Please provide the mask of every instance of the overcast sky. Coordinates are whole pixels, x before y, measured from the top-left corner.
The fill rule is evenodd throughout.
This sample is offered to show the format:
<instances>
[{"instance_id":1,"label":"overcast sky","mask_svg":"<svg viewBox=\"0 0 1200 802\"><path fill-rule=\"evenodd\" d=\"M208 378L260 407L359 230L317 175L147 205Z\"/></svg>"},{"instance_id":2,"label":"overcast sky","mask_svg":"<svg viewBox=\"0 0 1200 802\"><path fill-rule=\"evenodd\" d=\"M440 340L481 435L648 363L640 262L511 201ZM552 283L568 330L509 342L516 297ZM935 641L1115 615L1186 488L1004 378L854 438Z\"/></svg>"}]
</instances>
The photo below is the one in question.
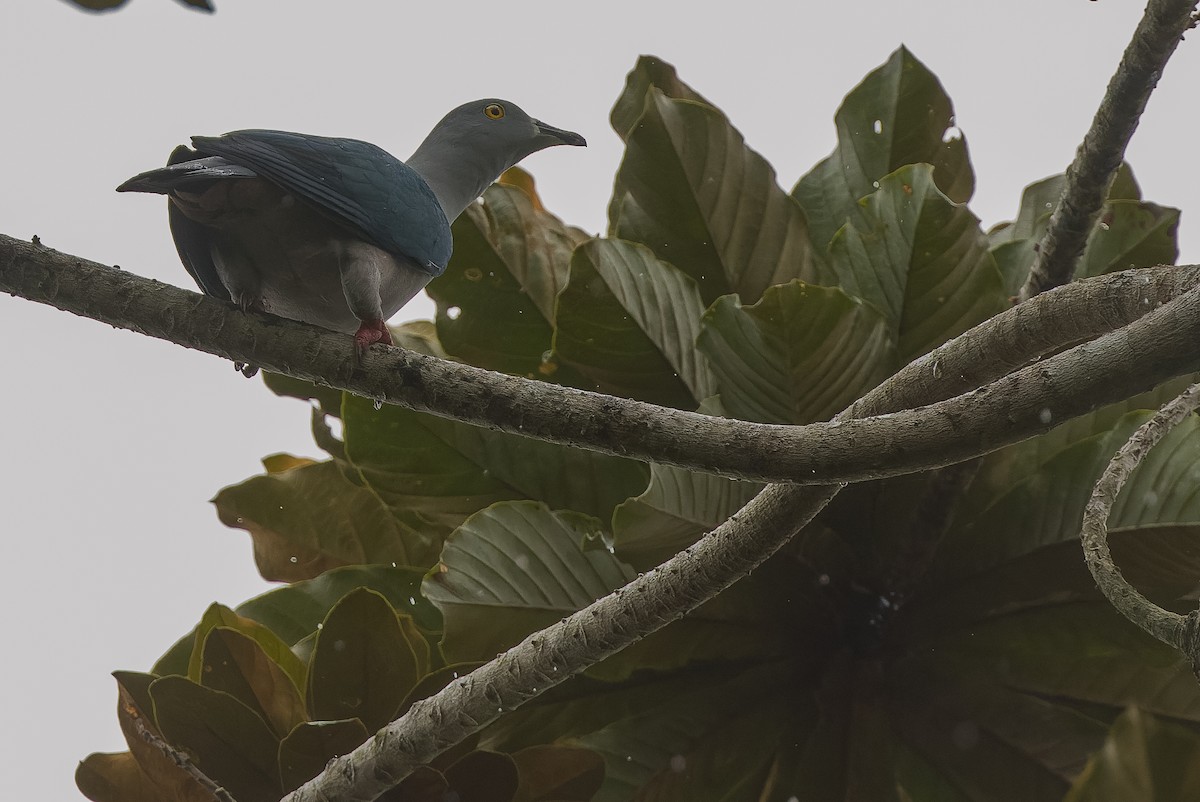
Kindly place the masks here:
<instances>
[{"instance_id":1,"label":"overcast sky","mask_svg":"<svg viewBox=\"0 0 1200 802\"><path fill-rule=\"evenodd\" d=\"M606 119L637 54L650 52L676 64L682 77L719 106L776 168L785 189L834 146L833 114L843 94L903 42L939 76L954 100L979 179L973 210L988 225L1014 215L1023 185L1066 168L1141 12L1141 3L1085 0L780 2L495 2L413 3L360 0L219 0L215 16L194 12L168 0L133 0L115 14L86 15L61 0L2 0L0 15L0 231L185 287L194 288L173 251L161 198L113 193L122 179L163 162L171 148L191 136L259 126L366 139L405 158L446 110L476 97L505 96L546 122L585 134L589 149L555 148L527 159L548 207L572 223L599 233L621 148ZM280 451L319 457L309 437L307 407L274 396L218 359L7 296L0 296L0 517L6 576L0 587L5 639L0 675L5 796L14 799L78 799L71 774L88 752L124 750L115 717L114 669L144 670L216 600L232 606L268 588L255 571L247 534L221 527L208 500L221 487L260 472L260 457ZM1195 131L1199 33L1172 60L1129 151L1146 198L1182 208L1182 260L1200 259ZM432 316L432 305L421 295L393 321Z\"/></svg>"}]
</instances>

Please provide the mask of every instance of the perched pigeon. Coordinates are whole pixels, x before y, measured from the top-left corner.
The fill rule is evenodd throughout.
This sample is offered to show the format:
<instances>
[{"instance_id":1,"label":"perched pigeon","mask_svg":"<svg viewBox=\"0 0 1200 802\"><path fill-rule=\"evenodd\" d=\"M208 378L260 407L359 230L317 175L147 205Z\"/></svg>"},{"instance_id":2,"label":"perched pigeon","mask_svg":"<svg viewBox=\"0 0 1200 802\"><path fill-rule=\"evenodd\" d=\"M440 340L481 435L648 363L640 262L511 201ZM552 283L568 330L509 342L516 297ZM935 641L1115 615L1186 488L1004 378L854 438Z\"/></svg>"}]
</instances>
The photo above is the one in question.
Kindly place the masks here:
<instances>
[{"instance_id":1,"label":"perched pigeon","mask_svg":"<svg viewBox=\"0 0 1200 802\"><path fill-rule=\"evenodd\" d=\"M257 309L352 334L360 352L374 342L392 343L385 321L446 268L452 249L450 223L504 171L530 154L553 145L586 145L583 136L541 123L507 100L485 99L461 105L440 120L406 164L367 142L268 130L243 130L216 137L193 137L193 150L181 145L170 155L168 166L137 175L116 189L168 195L170 227L183 265L207 295L237 303L243 309Z\"/></svg>"}]
</instances>

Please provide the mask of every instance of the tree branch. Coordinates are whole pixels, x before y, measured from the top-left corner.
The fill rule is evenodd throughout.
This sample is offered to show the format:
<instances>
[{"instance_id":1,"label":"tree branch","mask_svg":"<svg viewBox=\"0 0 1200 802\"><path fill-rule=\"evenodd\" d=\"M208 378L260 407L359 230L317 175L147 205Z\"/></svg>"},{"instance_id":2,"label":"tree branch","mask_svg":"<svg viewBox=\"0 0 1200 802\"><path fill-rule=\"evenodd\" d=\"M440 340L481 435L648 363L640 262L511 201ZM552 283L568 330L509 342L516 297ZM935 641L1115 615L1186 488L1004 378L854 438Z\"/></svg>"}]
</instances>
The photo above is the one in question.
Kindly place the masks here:
<instances>
[{"instance_id":1,"label":"tree branch","mask_svg":"<svg viewBox=\"0 0 1200 802\"><path fill-rule=\"evenodd\" d=\"M1031 272L1020 292L1021 299L1026 300L1044 290L1071 281L1076 264L1105 201L1109 187L1142 114L1168 60L1193 22L1197 0L1150 0L1126 50L1091 125L1067 172L1063 193L1050 219L1048 229L1038 245Z\"/></svg>"},{"instance_id":2,"label":"tree branch","mask_svg":"<svg viewBox=\"0 0 1200 802\"><path fill-rule=\"evenodd\" d=\"M789 449L816 444L836 457L864 460L861 444L860 437L896 440L916 449L930 436L950 438L953 453L978 454L960 441L984 433L987 449L1049 427L1041 410L1052 403L1057 419L1136 392L1194 365L1193 344L1200 333L1200 290L1187 292L1166 306L1161 304L1197 282L1197 269L1158 269L1111 276L1064 289L1008 312L907 367L851 410L854 415L896 413L894 417L861 422L842 420L817 427L771 427L707 417L496 374L395 349L375 349L357 366L346 337L266 315L246 315L211 299L0 236L0 289L208 352L410 407L558 441L672 462L680 418L690 421L706 447L699 468L710 464L714 431L719 452L732 437L751 436L762 450L755 460L789 460ZM449 746L565 678L683 615L745 575L800 530L838 492L839 484L808 487L771 485L743 510L690 549L621 590L556 625L428 700L289 798L293 801L331 798L370 799ZM901 411L955 393L1068 343L1132 320L1133 324L1002 379L987 388L920 411ZM620 437L640 441L639 451L626 450ZM1059 318L1050 313L1059 304L1073 312ZM998 428L979 427L979 419L999 421ZM912 463L911 455L894 448L889 452ZM805 471L821 463L799 461Z\"/></svg>"},{"instance_id":3,"label":"tree branch","mask_svg":"<svg viewBox=\"0 0 1200 802\"><path fill-rule=\"evenodd\" d=\"M1101 278L1009 311L913 363L854 407L856 417L876 403L896 413L886 419L840 420L801 427L759 424L713 417L504 375L395 348L374 348L357 364L346 336L264 314L246 314L213 299L0 235L0 290L223 357L397 405L474 424L601 452L760 481L835 482L874 479L956 463L1038 434L1074 416L1139 392L1198 366L1191 344L1200 337L1200 303L1173 301L1171 313L1157 306L1197 280L1200 270L1139 271ZM1041 354L1144 314L1134 325L1003 377L984 390L950 398ZM919 410L896 402L909 391L926 401L948 400ZM1071 311L1058 318L1050 311L1060 303Z\"/></svg>"},{"instance_id":4,"label":"tree branch","mask_svg":"<svg viewBox=\"0 0 1200 802\"><path fill-rule=\"evenodd\" d=\"M1194 672L1200 679L1200 610L1184 616L1163 609L1152 603L1127 582L1113 561L1107 542L1107 522L1112 506L1125 482L1146 455L1171 429L1190 416L1200 404L1200 384L1194 384L1174 400L1165 405L1133 434L1112 459L1097 482L1086 508L1081 531L1085 560L1101 591L1121 614L1153 636L1184 653L1192 662Z\"/></svg>"}]
</instances>

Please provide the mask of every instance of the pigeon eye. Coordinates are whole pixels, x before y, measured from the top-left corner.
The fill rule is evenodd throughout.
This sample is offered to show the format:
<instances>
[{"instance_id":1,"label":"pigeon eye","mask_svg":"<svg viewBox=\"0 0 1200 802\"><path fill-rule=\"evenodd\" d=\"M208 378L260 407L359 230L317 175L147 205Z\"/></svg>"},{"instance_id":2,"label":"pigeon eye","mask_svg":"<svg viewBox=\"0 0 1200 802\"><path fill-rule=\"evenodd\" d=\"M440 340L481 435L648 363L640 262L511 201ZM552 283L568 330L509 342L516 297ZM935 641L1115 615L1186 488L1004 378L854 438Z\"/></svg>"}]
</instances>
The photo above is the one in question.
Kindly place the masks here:
<instances>
[{"instance_id":1,"label":"pigeon eye","mask_svg":"<svg viewBox=\"0 0 1200 802\"><path fill-rule=\"evenodd\" d=\"M484 110L485 115L490 119L496 120L504 117L505 113L504 107L502 105L493 103L486 106Z\"/></svg>"}]
</instances>

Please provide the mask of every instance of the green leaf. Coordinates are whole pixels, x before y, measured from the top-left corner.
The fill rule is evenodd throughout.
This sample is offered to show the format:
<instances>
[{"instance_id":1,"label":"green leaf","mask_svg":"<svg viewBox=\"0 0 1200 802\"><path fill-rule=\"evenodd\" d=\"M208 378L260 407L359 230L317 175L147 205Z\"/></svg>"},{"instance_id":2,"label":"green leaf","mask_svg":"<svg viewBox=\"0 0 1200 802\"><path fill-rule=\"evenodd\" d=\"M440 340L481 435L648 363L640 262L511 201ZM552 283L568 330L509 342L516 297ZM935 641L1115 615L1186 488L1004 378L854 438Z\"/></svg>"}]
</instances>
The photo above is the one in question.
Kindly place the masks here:
<instances>
[{"instance_id":1,"label":"green leaf","mask_svg":"<svg viewBox=\"0 0 1200 802\"><path fill-rule=\"evenodd\" d=\"M694 347L704 306L695 282L678 268L657 259L648 247L623 241L594 239L579 246L572 255L569 281L559 297L555 320L555 351L567 362L594 381L601 392L690 410L717 390L706 360Z\"/></svg>"},{"instance_id":2,"label":"green leaf","mask_svg":"<svg viewBox=\"0 0 1200 802\"><path fill-rule=\"evenodd\" d=\"M1178 256L1177 238L1180 210L1148 202L1131 200L1115 201L1110 200L1103 211L1098 224L1089 237L1086 249L1075 272L1075 279L1126 269L1175 263Z\"/></svg>"},{"instance_id":3,"label":"green leaf","mask_svg":"<svg viewBox=\"0 0 1200 802\"><path fill-rule=\"evenodd\" d=\"M516 795L519 783L517 766L512 757L501 753L477 750L463 757L443 771L449 787L444 798L462 802L511 802Z\"/></svg>"},{"instance_id":4,"label":"green leaf","mask_svg":"<svg viewBox=\"0 0 1200 802\"><path fill-rule=\"evenodd\" d=\"M953 526L938 555L933 572L938 579L973 574L1049 544L1077 540L1084 510L1094 483L1112 456L1150 412L1130 412L1100 433L1054 447L1055 433L991 457L980 472L961 504ZM1109 522L1113 528L1152 524L1200 524L1200 499L1193 494L1200 467L1200 419L1193 415L1170 432L1133 473L1116 502Z\"/></svg>"},{"instance_id":5,"label":"green leaf","mask_svg":"<svg viewBox=\"0 0 1200 802\"><path fill-rule=\"evenodd\" d=\"M1159 719L1132 706L1118 718L1103 749L1093 757L1065 798L1065 802L1121 802L1134 799L1146 802L1183 802L1200 798L1200 736L1193 730Z\"/></svg>"},{"instance_id":6,"label":"green leaf","mask_svg":"<svg viewBox=\"0 0 1200 802\"><path fill-rule=\"evenodd\" d=\"M267 627L249 618L240 615L220 604L214 603L207 609L195 631L187 675L193 682L200 683L205 672L204 652L205 642L210 631L218 627L226 627L250 638L260 646L267 657L278 665L298 688L304 686L306 667L293 655L285 642Z\"/></svg>"},{"instance_id":7,"label":"green leaf","mask_svg":"<svg viewBox=\"0 0 1200 802\"><path fill-rule=\"evenodd\" d=\"M74 776L76 786L83 795L94 802L160 802L162 792L143 771L130 752L117 753L93 753L79 763ZM198 802L202 799L198 788L195 793L180 802Z\"/></svg>"},{"instance_id":8,"label":"green leaf","mask_svg":"<svg viewBox=\"0 0 1200 802\"><path fill-rule=\"evenodd\" d=\"M579 380L571 371L562 371L550 351L555 297L565 283L572 249L587 236L545 211L521 188L496 184L485 191L483 205L471 204L453 224L454 253L445 273L429 283L427 291L437 305L437 331L446 352L473 365L512 374L573 384Z\"/></svg>"},{"instance_id":9,"label":"green leaf","mask_svg":"<svg viewBox=\"0 0 1200 802\"><path fill-rule=\"evenodd\" d=\"M328 572L317 578L274 590L245 602L236 609L239 614L263 623L287 642L292 644L316 631L332 607L352 590L363 588L372 590L383 596L395 611L411 615L419 627L427 631L441 629L441 620L437 609L419 594L423 572L409 568L380 566L353 566Z\"/></svg>"},{"instance_id":10,"label":"green leaf","mask_svg":"<svg viewBox=\"0 0 1200 802\"><path fill-rule=\"evenodd\" d=\"M741 671L734 679L711 680L696 688L680 682L662 688L658 696L631 713L615 718L611 724L569 741L601 753L607 766L603 789L593 798L594 802L622 802L632 799L692 800L760 799L749 787L762 784L778 734L778 718L794 700L788 695L784 708L775 692L786 686L789 666L769 663ZM637 792L648 783L652 783L644 797ZM678 787L671 787L673 774L679 774ZM803 716L805 712L790 708L789 715Z\"/></svg>"},{"instance_id":11,"label":"green leaf","mask_svg":"<svg viewBox=\"0 0 1200 802\"><path fill-rule=\"evenodd\" d=\"M280 374L276 374L264 371L262 375L264 383L269 390L280 397L288 397L308 401L316 401L320 409L326 414L339 418L341 405L342 391Z\"/></svg>"},{"instance_id":12,"label":"green leaf","mask_svg":"<svg viewBox=\"0 0 1200 802\"><path fill-rule=\"evenodd\" d=\"M450 787L442 773L428 766L418 766L400 784L378 797L376 802L446 802Z\"/></svg>"},{"instance_id":13,"label":"green leaf","mask_svg":"<svg viewBox=\"0 0 1200 802\"><path fill-rule=\"evenodd\" d=\"M523 498L539 499L553 507L573 509L607 519L616 505L644 489L649 471L642 463L485 429L391 406L376 410L369 400L347 396L344 408L347 452L366 483L396 514L420 515L447 533L471 514L498 501Z\"/></svg>"},{"instance_id":14,"label":"green leaf","mask_svg":"<svg viewBox=\"0 0 1200 802\"><path fill-rule=\"evenodd\" d=\"M509 502L494 505L470 517L446 541L439 568L428 576L422 588L424 595L441 609L445 622L442 650L448 662L488 659L534 632L583 607L633 579L633 571L604 550L581 551L581 543L600 526L595 519L569 511L553 512L546 505L530 502Z\"/></svg>"},{"instance_id":15,"label":"green leaf","mask_svg":"<svg viewBox=\"0 0 1200 802\"><path fill-rule=\"evenodd\" d=\"M859 200L873 193L883 177L905 166L920 163L931 164L937 187L954 203L966 203L974 191L974 175L970 164L965 140L956 126L952 104L935 75L902 46L847 95L835 116L839 142L834 152L799 180L792 193L807 215L813 244L823 248L846 223L860 224Z\"/></svg>"},{"instance_id":16,"label":"green leaf","mask_svg":"<svg viewBox=\"0 0 1200 802\"><path fill-rule=\"evenodd\" d=\"M418 681L418 659L402 628L395 612L382 595L368 589L357 589L349 593L331 609L320 630L309 670L308 696L312 718L330 720L357 718L373 733L391 721L408 692Z\"/></svg>"},{"instance_id":17,"label":"green leaf","mask_svg":"<svg viewBox=\"0 0 1200 802\"><path fill-rule=\"evenodd\" d=\"M278 760L284 792L289 793L321 772L331 759L347 754L367 740L371 735L361 721L355 718L345 720L304 722L295 727L280 743Z\"/></svg>"},{"instance_id":18,"label":"green leaf","mask_svg":"<svg viewBox=\"0 0 1200 802\"><path fill-rule=\"evenodd\" d=\"M797 571L795 565L785 559L769 560L755 571L681 619L630 645L587 670L587 675L613 682L626 680L638 672L669 671L692 665L711 665L719 661L759 663L792 655L796 641L822 640L830 634L828 616L822 612L814 591L819 586L816 574L810 568Z\"/></svg>"},{"instance_id":19,"label":"green leaf","mask_svg":"<svg viewBox=\"0 0 1200 802\"><path fill-rule=\"evenodd\" d=\"M604 761L598 754L588 749L562 745L549 744L529 747L511 755L518 769L520 780L520 788L516 798L522 802L588 802L600 788L604 777Z\"/></svg>"},{"instance_id":20,"label":"green leaf","mask_svg":"<svg viewBox=\"0 0 1200 802\"><path fill-rule=\"evenodd\" d=\"M892 372L894 364L894 346L889 325L878 311L836 288L817 287L794 281L767 289L759 303L744 307L734 295L720 297L705 314L697 348L708 356L724 406L734 417L761 422L804 424L831 418Z\"/></svg>"},{"instance_id":21,"label":"green leaf","mask_svg":"<svg viewBox=\"0 0 1200 802\"><path fill-rule=\"evenodd\" d=\"M1006 243L1039 238L1044 234L1049 219L1057 205L1065 185L1065 175L1058 174L1030 184L1023 190L1017 216L1014 221L996 226L989 233L989 239L994 246Z\"/></svg>"},{"instance_id":22,"label":"green leaf","mask_svg":"<svg viewBox=\"0 0 1200 802\"><path fill-rule=\"evenodd\" d=\"M679 79L674 67L652 55L644 55L639 57L634 69L628 74L623 92L614 105L610 117L611 125L622 140L627 140L640 118L646 105L646 98L653 87L669 97L690 100L711 106L712 104Z\"/></svg>"},{"instance_id":23,"label":"green leaf","mask_svg":"<svg viewBox=\"0 0 1200 802\"><path fill-rule=\"evenodd\" d=\"M1006 688L1064 702L1071 699L1118 708L1132 704L1178 719L1200 722L1200 691L1187 660L1175 650L1151 637L1116 613L1107 602L1075 602L1022 610L962 627L914 645L915 650L936 656L944 669L965 676L984 677Z\"/></svg>"},{"instance_id":24,"label":"green leaf","mask_svg":"<svg viewBox=\"0 0 1200 802\"><path fill-rule=\"evenodd\" d=\"M405 715L415 702L431 697L441 691L452 682L470 673L484 663L476 661L467 663L455 663L443 666L431 673L425 674L409 692L398 710L397 717Z\"/></svg>"},{"instance_id":25,"label":"green leaf","mask_svg":"<svg viewBox=\"0 0 1200 802\"><path fill-rule=\"evenodd\" d=\"M1078 539L1047 545L951 585L925 592L906 608L904 630L907 637L924 638L995 615L1032 607L1069 601L1100 601L1102 597L1085 564ZM1200 574L1200 526L1163 524L1110 529L1108 541L1114 560L1127 580L1153 601L1167 606L1191 593Z\"/></svg>"},{"instance_id":26,"label":"green leaf","mask_svg":"<svg viewBox=\"0 0 1200 802\"><path fill-rule=\"evenodd\" d=\"M1007 802L1059 802L1086 751L1099 741L1104 726L1057 704L984 681L977 666L969 668L937 662L937 658L902 660L892 669L896 681L887 683L891 726L906 746L929 762L922 778L905 777L914 788L929 788L934 799L983 799ZM947 785L963 796L947 793Z\"/></svg>"},{"instance_id":27,"label":"green leaf","mask_svg":"<svg viewBox=\"0 0 1200 802\"><path fill-rule=\"evenodd\" d=\"M382 594L393 608L413 616L418 626L427 631L440 630L441 619L437 609L420 595L420 584L424 572L415 569L380 566L350 566L330 571L315 579L299 582L269 591L242 604L236 610L238 615L264 625L286 643L293 646L315 632L334 604L352 590L361 587L370 588ZM161 675L175 674L186 675L196 641L196 629L178 641L154 666L154 673Z\"/></svg>"},{"instance_id":28,"label":"green leaf","mask_svg":"<svg viewBox=\"0 0 1200 802\"><path fill-rule=\"evenodd\" d=\"M680 268L697 282L704 303L734 291L748 303L756 302L767 287L797 278L816 284L831 284L834 278L811 249L804 214L794 200L778 187L773 168L758 154L748 148L740 134L719 111L694 101L671 99L655 88L647 94L644 112L629 137L625 154L617 175L609 210L610 236L649 245L657 257Z\"/></svg>"},{"instance_id":29,"label":"green leaf","mask_svg":"<svg viewBox=\"0 0 1200 802\"><path fill-rule=\"evenodd\" d=\"M154 704L149 688L158 677L132 672L113 672L118 682L117 719L133 759L155 790L155 798L179 799L188 802L210 802L211 797L179 763L174 756L158 742L145 738L146 732L161 738L162 734L153 720ZM139 779L126 772L119 765L110 768L122 771L125 782L131 783L124 790L134 799L143 785Z\"/></svg>"},{"instance_id":30,"label":"green leaf","mask_svg":"<svg viewBox=\"0 0 1200 802\"><path fill-rule=\"evenodd\" d=\"M1092 230L1075 272L1077 278L1131 268L1173 263L1178 256L1177 235L1179 210L1142 201L1140 190L1129 164L1122 163L1111 187L1098 224ZM1045 233L1052 213L1059 201L1066 177L1059 174L1029 185L1023 193L1017 217L1014 221L994 227L988 234L994 256L1003 275L1006 291L1014 296L1025 281L1035 256L1038 243Z\"/></svg>"},{"instance_id":31,"label":"green leaf","mask_svg":"<svg viewBox=\"0 0 1200 802\"><path fill-rule=\"evenodd\" d=\"M304 703L297 685L255 640L231 628L218 627L209 631L204 642L200 684L206 687L229 693L263 718L271 727L277 736L282 737L298 724L307 718ZM288 657L295 658L288 650Z\"/></svg>"},{"instance_id":32,"label":"green leaf","mask_svg":"<svg viewBox=\"0 0 1200 802\"><path fill-rule=\"evenodd\" d=\"M617 507L612 517L614 550L619 558L639 569L649 569L695 542L700 536L719 525L744 506L761 490L764 485L685 470L671 466L652 464L649 487L640 495L629 499Z\"/></svg>"},{"instance_id":33,"label":"green leaf","mask_svg":"<svg viewBox=\"0 0 1200 802\"><path fill-rule=\"evenodd\" d=\"M155 681L150 688L158 726L169 743L191 754L197 767L209 777L226 788L240 802L276 802L281 795L277 761L278 739L262 719L231 695L203 687L179 676L168 676Z\"/></svg>"},{"instance_id":34,"label":"green leaf","mask_svg":"<svg viewBox=\"0 0 1200 802\"><path fill-rule=\"evenodd\" d=\"M354 481L345 462L332 460L275 470L221 490L213 500L223 524L248 531L252 537L256 562L265 580L294 581L314 578L328 569L350 564L387 563L426 567L435 561L439 543L400 520L371 490Z\"/></svg>"},{"instance_id":35,"label":"green leaf","mask_svg":"<svg viewBox=\"0 0 1200 802\"><path fill-rule=\"evenodd\" d=\"M1008 301L996 266L976 217L964 206L958 205L938 190L930 164L906 166L880 179L878 190L861 202L859 219L840 230L830 245L831 258L845 292L866 301L882 311L896 339L900 364L906 363L1008 307Z\"/></svg>"}]
</instances>

